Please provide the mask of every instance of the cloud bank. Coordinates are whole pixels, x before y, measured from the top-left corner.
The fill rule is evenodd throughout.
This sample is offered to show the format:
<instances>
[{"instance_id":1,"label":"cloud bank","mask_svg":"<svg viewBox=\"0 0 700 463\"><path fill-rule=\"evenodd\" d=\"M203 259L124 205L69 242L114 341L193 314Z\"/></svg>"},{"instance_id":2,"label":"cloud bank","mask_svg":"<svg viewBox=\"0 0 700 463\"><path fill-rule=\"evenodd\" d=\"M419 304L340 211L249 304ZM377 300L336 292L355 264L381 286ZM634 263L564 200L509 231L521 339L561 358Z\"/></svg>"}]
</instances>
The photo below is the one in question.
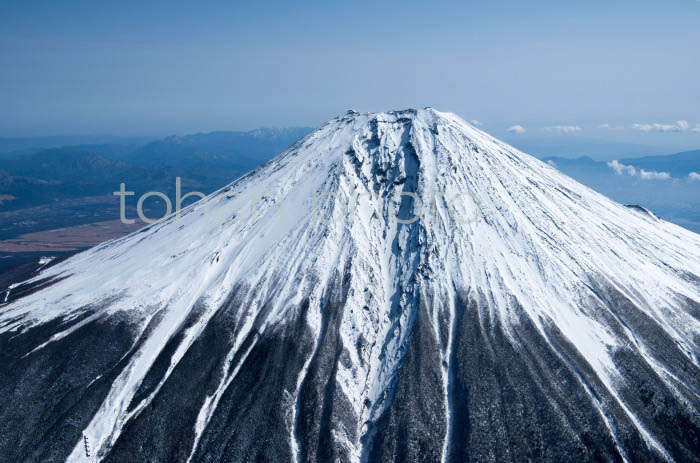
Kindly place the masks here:
<instances>
[{"instance_id":1,"label":"cloud bank","mask_svg":"<svg viewBox=\"0 0 700 463\"><path fill-rule=\"evenodd\" d=\"M668 172L647 171L642 168L639 172L640 178L645 179L651 179L668 180L672 177Z\"/></svg>"},{"instance_id":2,"label":"cloud bank","mask_svg":"<svg viewBox=\"0 0 700 463\"><path fill-rule=\"evenodd\" d=\"M680 120L673 124L662 124L658 123L648 124L642 124L638 123L632 124L631 128L644 132L680 132L688 130L689 126L688 122L684 120Z\"/></svg>"},{"instance_id":3,"label":"cloud bank","mask_svg":"<svg viewBox=\"0 0 700 463\"><path fill-rule=\"evenodd\" d=\"M582 131L582 128L579 126L564 126L559 125L555 126L545 127L545 130L552 132L568 134Z\"/></svg>"},{"instance_id":4,"label":"cloud bank","mask_svg":"<svg viewBox=\"0 0 700 463\"><path fill-rule=\"evenodd\" d=\"M625 172L632 176L636 175L636 170L633 166L629 165L625 165L621 163L616 160L606 163L613 169L617 175L621 175Z\"/></svg>"},{"instance_id":5,"label":"cloud bank","mask_svg":"<svg viewBox=\"0 0 700 463\"><path fill-rule=\"evenodd\" d=\"M627 165L620 163L617 159L607 163L610 168L614 170L617 175L627 174L631 176L636 176L644 180L670 180L671 176L668 172L648 171L644 169L637 169L631 165Z\"/></svg>"},{"instance_id":6,"label":"cloud bank","mask_svg":"<svg viewBox=\"0 0 700 463\"><path fill-rule=\"evenodd\" d=\"M607 123L605 123L597 126L598 129L617 130L624 130L624 127L619 125L615 126L612 125Z\"/></svg>"},{"instance_id":7,"label":"cloud bank","mask_svg":"<svg viewBox=\"0 0 700 463\"><path fill-rule=\"evenodd\" d=\"M521 134L526 132L526 129L523 127L519 125L514 125L509 128L508 127L508 132Z\"/></svg>"}]
</instances>

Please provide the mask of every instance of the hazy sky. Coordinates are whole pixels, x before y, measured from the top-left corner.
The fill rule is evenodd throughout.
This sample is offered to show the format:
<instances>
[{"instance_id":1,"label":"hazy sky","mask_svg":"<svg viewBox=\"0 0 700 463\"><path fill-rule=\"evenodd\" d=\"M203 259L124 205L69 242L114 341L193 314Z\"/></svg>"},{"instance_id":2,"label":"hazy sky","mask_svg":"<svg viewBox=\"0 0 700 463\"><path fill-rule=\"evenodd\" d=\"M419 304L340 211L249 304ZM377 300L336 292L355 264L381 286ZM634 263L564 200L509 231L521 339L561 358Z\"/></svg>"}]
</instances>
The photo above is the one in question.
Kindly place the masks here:
<instances>
[{"instance_id":1,"label":"hazy sky","mask_svg":"<svg viewBox=\"0 0 700 463\"><path fill-rule=\"evenodd\" d=\"M131 2L5 0L0 5L0 136L75 134L160 135L265 126L314 126L350 108L365 111L431 106L478 120L497 133L519 124L525 131L548 133L603 135L636 141L638 137L678 137L700 146L700 132L691 131L700 123L700 2L694 0L612 1L370 2L275 2L257 3L172 1Z\"/></svg>"}]
</instances>

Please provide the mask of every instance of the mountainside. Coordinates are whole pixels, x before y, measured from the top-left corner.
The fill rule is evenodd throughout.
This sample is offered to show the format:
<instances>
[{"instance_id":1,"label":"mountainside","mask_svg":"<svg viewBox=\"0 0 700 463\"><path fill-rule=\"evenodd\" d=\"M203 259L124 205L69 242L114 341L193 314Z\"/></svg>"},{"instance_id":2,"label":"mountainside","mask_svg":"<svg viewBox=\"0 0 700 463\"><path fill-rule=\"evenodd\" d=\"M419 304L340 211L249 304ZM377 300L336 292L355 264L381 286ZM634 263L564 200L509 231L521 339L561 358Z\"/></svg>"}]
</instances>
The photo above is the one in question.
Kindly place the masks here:
<instances>
[{"instance_id":1,"label":"mountainside","mask_svg":"<svg viewBox=\"0 0 700 463\"><path fill-rule=\"evenodd\" d=\"M374 114L346 113L322 126L264 165L181 213L133 234L106 243L53 266L7 293L0 313L0 392L8 405L0 409L0 461L209 462L475 462L700 461L700 236L638 209L624 207L583 186L549 166L493 138L451 114L426 109Z\"/></svg>"}]
</instances>

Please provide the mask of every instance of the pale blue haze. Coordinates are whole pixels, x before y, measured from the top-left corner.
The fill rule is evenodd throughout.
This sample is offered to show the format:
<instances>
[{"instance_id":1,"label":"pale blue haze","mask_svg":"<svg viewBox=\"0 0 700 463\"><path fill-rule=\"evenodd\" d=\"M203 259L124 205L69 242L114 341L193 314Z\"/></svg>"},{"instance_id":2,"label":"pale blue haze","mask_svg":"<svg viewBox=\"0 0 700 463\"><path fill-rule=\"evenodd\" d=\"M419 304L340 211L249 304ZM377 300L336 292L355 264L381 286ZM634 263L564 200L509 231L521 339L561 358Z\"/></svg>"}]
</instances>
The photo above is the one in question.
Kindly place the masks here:
<instances>
[{"instance_id":1,"label":"pale blue haze","mask_svg":"<svg viewBox=\"0 0 700 463\"><path fill-rule=\"evenodd\" d=\"M700 134L647 134L640 142L639 133L611 134L594 128L599 124L670 123L682 119L700 125L700 2L689 0L652 1L432 2L245 2L121 2L12 0L0 3L0 136L81 134L158 135L201 131L247 129L263 126L314 126L347 109L369 111L429 105L482 121L495 135L506 135L506 128L515 123L527 127L530 134L550 125L583 125L585 135L605 136L631 142L652 143L660 137L690 146L700 146Z\"/></svg>"}]
</instances>

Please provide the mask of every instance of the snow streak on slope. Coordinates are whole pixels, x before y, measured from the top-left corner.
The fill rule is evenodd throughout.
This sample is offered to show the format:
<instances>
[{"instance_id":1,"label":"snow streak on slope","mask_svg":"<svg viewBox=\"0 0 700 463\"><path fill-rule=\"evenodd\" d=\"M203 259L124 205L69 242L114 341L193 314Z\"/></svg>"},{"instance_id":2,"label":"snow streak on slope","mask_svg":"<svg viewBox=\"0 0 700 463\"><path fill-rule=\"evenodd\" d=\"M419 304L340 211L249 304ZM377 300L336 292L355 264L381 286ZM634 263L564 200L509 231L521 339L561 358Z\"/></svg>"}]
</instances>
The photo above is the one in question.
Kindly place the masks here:
<instances>
[{"instance_id":1,"label":"snow streak on slope","mask_svg":"<svg viewBox=\"0 0 700 463\"><path fill-rule=\"evenodd\" d=\"M443 461L454 460L455 403L465 400L456 392L456 347L468 310L473 310L487 339L499 328L510 343L526 353L534 349L523 341L523 327L531 325L561 361L572 365L574 358L560 351L559 332L601 384L597 393L580 369L578 379L624 459L627 451L611 419L631 424L655 457L674 460L658 430L649 428L628 396L629 377L615 355L628 350L641 357L678 400L697 412L700 324L693 310L700 300L700 237L681 228L623 207L566 177L553 168L502 143L451 114L426 109L374 114L349 113L334 119L262 167L175 216L126 237L106 243L44 271L35 281L48 279L56 282L1 309L0 333L22 333L60 319L66 325L26 354L32 356L96 320L127 320L134 342L103 400L84 430L98 459L107 459L130 425L151 407L178 367L218 316L232 307L228 337L220 342L225 351L189 432L191 444L184 461L201 461L208 448L203 443L225 398L260 344L302 321L305 330L297 333L302 360L285 390L285 434L291 461L323 461L320 453L327 443L340 461L372 461L388 420L400 412L391 407L402 393L402 368L415 358L424 360L435 344L439 376L435 381L439 417L431 425L441 429L436 452ZM319 421L330 437L310 437L311 422L304 404L320 390L330 418ZM81 441L77 440L68 461L86 461ZM679 353L659 350L670 342ZM644 318L635 326L628 315ZM617 310L623 302L628 312Z\"/></svg>"}]
</instances>

